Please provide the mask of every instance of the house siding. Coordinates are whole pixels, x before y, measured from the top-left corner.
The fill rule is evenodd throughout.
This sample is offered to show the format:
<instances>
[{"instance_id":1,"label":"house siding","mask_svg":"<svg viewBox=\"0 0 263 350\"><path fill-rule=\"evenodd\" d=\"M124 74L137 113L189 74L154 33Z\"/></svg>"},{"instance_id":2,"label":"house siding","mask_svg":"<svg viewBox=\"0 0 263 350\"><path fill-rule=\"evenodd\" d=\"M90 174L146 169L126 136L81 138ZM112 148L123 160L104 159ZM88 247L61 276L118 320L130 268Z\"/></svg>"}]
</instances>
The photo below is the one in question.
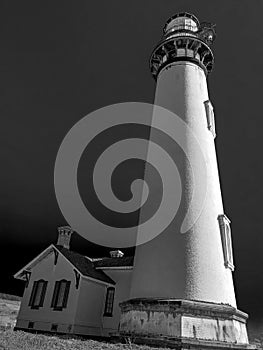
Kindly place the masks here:
<instances>
[{"instance_id":1,"label":"house siding","mask_svg":"<svg viewBox=\"0 0 263 350\"><path fill-rule=\"evenodd\" d=\"M16 325L16 329L28 329L32 330L74 334L81 335L107 337L118 332L121 313L119 303L125 300L129 299L130 290L131 274L132 270L119 268L116 269L108 268L103 269L107 276L114 281L117 285L108 282L91 279L85 276L81 276L77 288L75 271L76 269L68 259L61 253L58 254L58 258L55 265L55 255L52 248L30 265L31 273L30 280L27 287L25 288ZM66 307L61 310L54 310L51 306L56 281L62 280L70 281L70 288ZM43 306L36 308L32 308L29 304L34 282L41 280L48 281ZM104 316L105 303L108 287L115 287L113 311L111 316Z\"/></svg>"},{"instance_id":2,"label":"house siding","mask_svg":"<svg viewBox=\"0 0 263 350\"><path fill-rule=\"evenodd\" d=\"M103 336L103 326L102 319L104 302L105 292L108 287L104 284L83 278L80 286L80 290L78 300L77 310L76 311L74 328L73 332L76 334L82 334L94 336Z\"/></svg>"},{"instance_id":3,"label":"house siding","mask_svg":"<svg viewBox=\"0 0 263 350\"><path fill-rule=\"evenodd\" d=\"M115 290L114 303L112 317L103 317L103 327L105 336L118 332L121 312L119 305L120 302L124 301L129 299L131 279L132 270L117 270L105 269L104 272L116 282ZM105 302L106 293L105 291L105 296L103 302L103 311Z\"/></svg>"},{"instance_id":4,"label":"house siding","mask_svg":"<svg viewBox=\"0 0 263 350\"><path fill-rule=\"evenodd\" d=\"M28 322L34 322L34 330L51 331L52 324L58 324L57 332L61 332L65 333L72 332L78 300L79 293L79 289L76 289L75 284L75 276L73 268L63 256L59 254L56 266L54 263L54 253L52 252L32 268L30 280L27 288L25 289L16 325L17 328L28 328ZM66 279L71 282L67 305L67 307L61 311L54 311L51 307L51 303L56 280ZM28 307L34 281L40 280L38 279L43 279L49 282L48 283L45 298L43 306L38 309L32 309L29 305Z\"/></svg>"}]
</instances>

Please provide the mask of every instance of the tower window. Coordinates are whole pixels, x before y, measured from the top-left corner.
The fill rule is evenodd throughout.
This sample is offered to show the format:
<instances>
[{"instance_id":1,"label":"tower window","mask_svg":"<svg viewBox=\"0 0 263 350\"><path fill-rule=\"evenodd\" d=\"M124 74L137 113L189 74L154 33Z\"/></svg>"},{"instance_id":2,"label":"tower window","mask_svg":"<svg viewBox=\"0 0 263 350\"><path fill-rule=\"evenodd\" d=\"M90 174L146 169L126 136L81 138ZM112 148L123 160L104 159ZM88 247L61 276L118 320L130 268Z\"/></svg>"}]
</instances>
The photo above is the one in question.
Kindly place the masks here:
<instances>
[{"instance_id":1,"label":"tower window","mask_svg":"<svg viewBox=\"0 0 263 350\"><path fill-rule=\"evenodd\" d=\"M225 267L230 268L233 272L234 268L233 258L232 241L231 236L230 221L227 217L227 216L223 214L218 216L219 225L220 229L221 237L223 248L224 259Z\"/></svg>"},{"instance_id":2,"label":"tower window","mask_svg":"<svg viewBox=\"0 0 263 350\"><path fill-rule=\"evenodd\" d=\"M109 287L108 289L107 287L107 291L105 303L104 316L107 316L111 317L113 312L114 299L115 289L113 287Z\"/></svg>"},{"instance_id":3,"label":"tower window","mask_svg":"<svg viewBox=\"0 0 263 350\"><path fill-rule=\"evenodd\" d=\"M64 307L65 308L67 307L68 295L69 297L70 283L72 282L65 280L59 280L61 281L56 281L55 285L52 299L51 306L55 310L62 311Z\"/></svg>"},{"instance_id":4,"label":"tower window","mask_svg":"<svg viewBox=\"0 0 263 350\"><path fill-rule=\"evenodd\" d=\"M208 100L204 102L206 112L207 122L207 126L208 128L211 132L214 138L216 137L215 124L214 112L213 107L210 101Z\"/></svg>"},{"instance_id":5,"label":"tower window","mask_svg":"<svg viewBox=\"0 0 263 350\"><path fill-rule=\"evenodd\" d=\"M38 308L43 306L44 301L48 282L41 279L42 280L39 280L34 282L30 298L29 303L29 307L30 305L32 309L38 309Z\"/></svg>"}]
</instances>

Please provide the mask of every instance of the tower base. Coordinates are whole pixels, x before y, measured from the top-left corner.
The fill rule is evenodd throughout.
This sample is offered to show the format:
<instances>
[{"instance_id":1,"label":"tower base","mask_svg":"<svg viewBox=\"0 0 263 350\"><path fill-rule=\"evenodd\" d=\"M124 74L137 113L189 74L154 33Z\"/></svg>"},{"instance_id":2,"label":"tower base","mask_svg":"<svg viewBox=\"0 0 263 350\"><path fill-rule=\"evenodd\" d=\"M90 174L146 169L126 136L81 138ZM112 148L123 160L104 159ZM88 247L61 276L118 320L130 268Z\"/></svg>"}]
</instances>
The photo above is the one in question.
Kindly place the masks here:
<instances>
[{"instance_id":1,"label":"tower base","mask_svg":"<svg viewBox=\"0 0 263 350\"><path fill-rule=\"evenodd\" d=\"M129 338L136 343L158 346L164 346L179 349L256 349L255 345L249 345L248 340L246 326L246 322L248 315L229 305L187 300L171 299L157 299L141 298L139 299L132 299L121 303L120 335L125 338Z\"/></svg>"}]
</instances>

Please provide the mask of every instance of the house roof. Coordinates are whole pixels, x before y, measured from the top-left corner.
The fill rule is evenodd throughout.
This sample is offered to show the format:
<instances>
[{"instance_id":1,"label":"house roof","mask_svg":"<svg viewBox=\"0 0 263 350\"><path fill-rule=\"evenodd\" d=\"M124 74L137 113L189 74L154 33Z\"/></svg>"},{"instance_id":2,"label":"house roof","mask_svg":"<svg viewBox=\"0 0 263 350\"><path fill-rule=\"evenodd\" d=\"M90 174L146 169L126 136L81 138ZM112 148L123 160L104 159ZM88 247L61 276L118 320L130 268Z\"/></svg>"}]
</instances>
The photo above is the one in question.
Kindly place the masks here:
<instances>
[{"instance_id":1,"label":"house roof","mask_svg":"<svg viewBox=\"0 0 263 350\"><path fill-rule=\"evenodd\" d=\"M75 268L81 275L106 283L112 284L116 284L114 280L109 277L103 270L105 268L131 268L133 265L133 257L103 258L92 259L87 257L83 255L58 245L52 244L48 247L21 269L14 275L15 278L24 280L26 279L25 274L26 270L30 272L35 265L36 265L47 256L52 253L55 249L67 259Z\"/></svg>"},{"instance_id":2,"label":"house roof","mask_svg":"<svg viewBox=\"0 0 263 350\"><path fill-rule=\"evenodd\" d=\"M131 256L127 256L129 257L125 257L107 258L102 258L92 262L96 268L119 267L133 267L133 262L134 258Z\"/></svg>"},{"instance_id":3,"label":"house roof","mask_svg":"<svg viewBox=\"0 0 263 350\"><path fill-rule=\"evenodd\" d=\"M100 270L96 270L96 269L93 262L91 261L86 257L85 256L67 249L63 247L57 245L55 246L65 257L65 258L69 260L82 275L108 283L113 284L115 284L115 280L114 282L107 274Z\"/></svg>"}]
</instances>

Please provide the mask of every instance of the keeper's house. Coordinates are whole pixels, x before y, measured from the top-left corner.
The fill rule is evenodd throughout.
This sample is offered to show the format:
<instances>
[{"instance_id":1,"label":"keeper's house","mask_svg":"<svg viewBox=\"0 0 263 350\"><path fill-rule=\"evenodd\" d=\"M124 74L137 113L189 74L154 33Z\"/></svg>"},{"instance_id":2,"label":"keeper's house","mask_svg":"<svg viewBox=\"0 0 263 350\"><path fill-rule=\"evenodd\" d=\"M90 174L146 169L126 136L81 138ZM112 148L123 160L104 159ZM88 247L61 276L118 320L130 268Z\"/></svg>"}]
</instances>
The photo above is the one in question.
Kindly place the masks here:
<instances>
[{"instance_id":1,"label":"keeper's house","mask_svg":"<svg viewBox=\"0 0 263 350\"><path fill-rule=\"evenodd\" d=\"M109 257L93 259L71 251L69 247L72 231L70 227L66 226L58 229L59 234L57 245L52 244L24 267L16 273L14 277L25 281L25 288L15 329L64 333L92 336L110 336L118 331L120 316L119 303L129 298L129 293L133 261L133 257L124 257L120 250L111 251Z\"/></svg>"}]
</instances>

